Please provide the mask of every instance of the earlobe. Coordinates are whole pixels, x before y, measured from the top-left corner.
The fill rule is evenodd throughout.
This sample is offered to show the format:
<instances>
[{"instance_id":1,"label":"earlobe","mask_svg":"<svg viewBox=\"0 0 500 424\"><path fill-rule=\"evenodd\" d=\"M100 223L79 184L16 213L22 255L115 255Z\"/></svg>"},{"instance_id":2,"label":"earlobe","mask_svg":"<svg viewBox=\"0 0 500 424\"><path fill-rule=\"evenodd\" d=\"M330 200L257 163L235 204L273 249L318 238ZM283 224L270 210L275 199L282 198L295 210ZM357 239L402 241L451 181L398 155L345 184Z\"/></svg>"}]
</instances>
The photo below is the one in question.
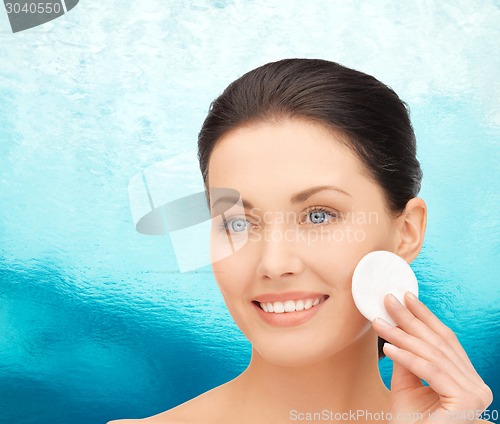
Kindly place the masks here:
<instances>
[{"instance_id":1,"label":"earlobe","mask_svg":"<svg viewBox=\"0 0 500 424\"><path fill-rule=\"evenodd\" d=\"M398 227L400 235L400 243L397 249L396 253L403 258L409 263L413 261L420 252L423 244L426 227L427 215L427 208L424 200L416 196L408 201L405 209L402 214L398 219L400 221Z\"/></svg>"}]
</instances>

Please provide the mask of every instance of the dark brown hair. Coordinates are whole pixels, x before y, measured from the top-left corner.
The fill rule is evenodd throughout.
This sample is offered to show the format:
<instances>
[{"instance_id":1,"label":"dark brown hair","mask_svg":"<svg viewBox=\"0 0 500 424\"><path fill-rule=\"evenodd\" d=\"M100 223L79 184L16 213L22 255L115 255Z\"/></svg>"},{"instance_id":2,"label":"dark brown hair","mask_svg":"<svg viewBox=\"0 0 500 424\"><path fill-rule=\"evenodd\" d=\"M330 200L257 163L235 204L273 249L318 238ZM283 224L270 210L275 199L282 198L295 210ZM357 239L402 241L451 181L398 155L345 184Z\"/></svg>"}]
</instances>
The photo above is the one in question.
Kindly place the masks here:
<instances>
[{"instance_id":1,"label":"dark brown hair","mask_svg":"<svg viewBox=\"0 0 500 424\"><path fill-rule=\"evenodd\" d=\"M392 89L372 76L327 60L292 58L266 64L246 73L232 83L211 103L208 114L198 135L198 157L205 186L208 190L208 164L211 153L216 143L231 130L256 122L285 120L291 118L300 118L315 122L342 135L341 139L363 162L369 175L381 186L385 194L388 211L396 215L403 212L407 202L418 195L421 186L422 172L416 156L416 142L407 106ZM379 358L384 358L382 347L385 340L378 338Z\"/></svg>"}]
</instances>

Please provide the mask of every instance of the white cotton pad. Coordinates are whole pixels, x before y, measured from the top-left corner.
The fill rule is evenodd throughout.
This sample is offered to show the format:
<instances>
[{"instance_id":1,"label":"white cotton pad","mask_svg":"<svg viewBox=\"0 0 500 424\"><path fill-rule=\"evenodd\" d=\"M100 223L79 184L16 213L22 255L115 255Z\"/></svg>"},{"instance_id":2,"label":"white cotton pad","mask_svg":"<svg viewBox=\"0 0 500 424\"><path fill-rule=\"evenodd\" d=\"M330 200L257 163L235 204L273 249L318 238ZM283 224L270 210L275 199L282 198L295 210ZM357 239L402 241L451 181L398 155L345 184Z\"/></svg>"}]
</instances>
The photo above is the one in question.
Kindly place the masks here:
<instances>
[{"instance_id":1,"label":"white cotton pad","mask_svg":"<svg viewBox=\"0 0 500 424\"><path fill-rule=\"evenodd\" d=\"M394 325L396 324L386 311L384 305L384 296L391 292L400 302L404 304L404 292L409 291L418 297L418 282L413 271L406 261L399 256L389 251L373 251L364 256L357 265L354 271L352 279L352 295L357 308L367 319L371 321L377 317L380 317Z\"/></svg>"}]
</instances>

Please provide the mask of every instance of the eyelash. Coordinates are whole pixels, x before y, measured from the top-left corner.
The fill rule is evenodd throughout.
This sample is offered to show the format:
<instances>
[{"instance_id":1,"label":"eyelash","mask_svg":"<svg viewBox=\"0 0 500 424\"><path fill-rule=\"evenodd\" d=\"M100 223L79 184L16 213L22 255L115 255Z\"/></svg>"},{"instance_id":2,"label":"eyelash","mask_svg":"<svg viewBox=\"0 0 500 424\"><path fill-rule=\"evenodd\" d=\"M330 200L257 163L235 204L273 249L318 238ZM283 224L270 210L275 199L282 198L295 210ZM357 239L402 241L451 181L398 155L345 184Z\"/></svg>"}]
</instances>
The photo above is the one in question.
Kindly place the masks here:
<instances>
[{"instance_id":1,"label":"eyelash","mask_svg":"<svg viewBox=\"0 0 500 424\"><path fill-rule=\"evenodd\" d=\"M310 209L309 209L305 216L308 216L313 212L317 211L322 212L329 215L334 219L339 217L339 214L335 211L329 210L323 207L314 207ZM321 223L315 225L327 225L331 222L328 221L324 223Z\"/></svg>"},{"instance_id":2,"label":"eyelash","mask_svg":"<svg viewBox=\"0 0 500 424\"><path fill-rule=\"evenodd\" d=\"M308 216L313 212L323 212L329 215L334 219L339 217L339 216L338 212L326 209L327 208L321 207L311 207L305 215ZM234 220L239 219L243 219L241 218L232 218L234 219L229 218L219 225L219 229L222 230L228 230L228 227L230 223ZM328 221L324 223L313 224L314 226L318 226L327 225L331 222Z\"/></svg>"}]
</instances>

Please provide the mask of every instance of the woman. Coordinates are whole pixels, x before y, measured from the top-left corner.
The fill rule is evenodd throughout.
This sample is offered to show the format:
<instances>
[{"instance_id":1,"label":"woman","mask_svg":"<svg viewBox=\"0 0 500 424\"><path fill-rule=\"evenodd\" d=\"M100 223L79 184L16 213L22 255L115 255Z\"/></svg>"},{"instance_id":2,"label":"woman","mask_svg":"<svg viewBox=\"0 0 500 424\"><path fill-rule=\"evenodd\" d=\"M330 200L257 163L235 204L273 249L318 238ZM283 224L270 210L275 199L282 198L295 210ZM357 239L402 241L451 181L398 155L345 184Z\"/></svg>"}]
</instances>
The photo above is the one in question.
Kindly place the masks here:
<instances>
[{"instance_id":1,"label":"woman","mask_svg":"<svg viewBox=\"0 0 500 424\"><path fill-rule=\"evenodd\" d=\"M423 244L427 214L425 202L418 196L422 174L416 155L415 137L405 105L394 91L371 76L325 60L287 59L261 66L237 79L213 102L199 135L199 161L208 194L212 188L229 187L241 193L246 215L225 213L222 229L213 226L212 243L224 235L247 238L244 246L233 254L212 264L214 274L231 316L253 346L250 364L238 377L168 411L144 420L153 423L279 423L322 421L391 422L475 422L492 401L492 393L474 369L453 332L415 298L405 295L405 305L386 295L385 307L398 326L394 328L382 320L367 321L355 307L351 293L351 279L355 266L364 255L377 249L395 252L409 263L417 257ZM377 361L385 355L395 361L390 392L380 378Z\"/></svg>"}]
</instances>

